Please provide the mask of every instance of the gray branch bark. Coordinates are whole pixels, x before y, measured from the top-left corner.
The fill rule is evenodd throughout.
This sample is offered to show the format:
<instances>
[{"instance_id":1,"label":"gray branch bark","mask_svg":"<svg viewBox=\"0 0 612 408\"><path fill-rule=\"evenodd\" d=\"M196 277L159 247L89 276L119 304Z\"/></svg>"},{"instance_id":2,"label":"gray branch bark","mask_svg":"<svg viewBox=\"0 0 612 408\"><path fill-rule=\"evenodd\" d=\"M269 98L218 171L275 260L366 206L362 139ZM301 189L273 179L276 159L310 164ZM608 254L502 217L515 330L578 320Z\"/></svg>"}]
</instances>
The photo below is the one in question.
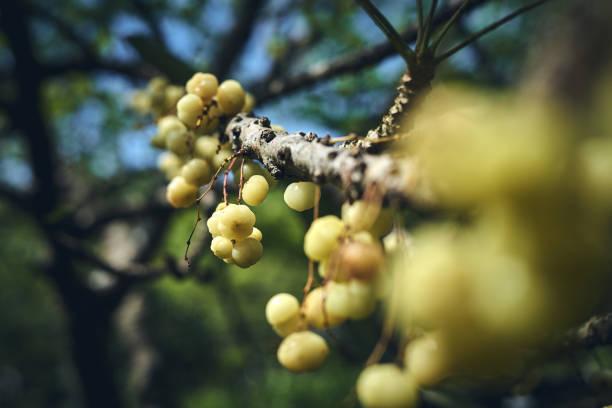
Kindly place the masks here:
<instances>
[{"instance_id":1,"label":"gray branch bark","mask_svg":"<svg viewBox=\"0 0 612 408\"><path fill-rule=\"evenodd\" d=\"M243 149L248 157L259 160L276 178L290 177L296 179L315 182L319 184L328 183L335 185L345 191L349 199L358 199L367 187L374 187L389 202L405 203L412 201L412 196L418 181L414 163L406 159L398 159L388 154L374 155L364 153L362 149L333 146L328 137L319 138L316 134L300 132L289 134L283 131L276 131L270 128L270 123L268 119L239 114L228 123L225 134L230 140L235 151Z\"/></svg>"}]
</instances>

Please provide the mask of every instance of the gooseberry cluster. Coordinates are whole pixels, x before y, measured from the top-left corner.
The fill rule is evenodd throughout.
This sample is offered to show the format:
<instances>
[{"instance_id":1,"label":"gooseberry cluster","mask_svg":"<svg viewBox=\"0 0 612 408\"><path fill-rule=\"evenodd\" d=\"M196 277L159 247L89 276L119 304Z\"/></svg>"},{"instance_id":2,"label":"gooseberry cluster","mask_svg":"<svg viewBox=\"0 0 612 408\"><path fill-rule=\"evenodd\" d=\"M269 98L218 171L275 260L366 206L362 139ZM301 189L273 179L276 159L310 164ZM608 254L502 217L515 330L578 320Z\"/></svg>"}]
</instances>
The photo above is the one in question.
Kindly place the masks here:
<instances>
[{"instance_id":1,"label":"gooseberry cluster","mask_svg":"<svg viewBox=\"0 0 612 408\"><path fill-rule=\"evenodd\" d=\"M377 202L358 201L343 206L342 219L329 215L314 220L305 236L304 250L311 262L319 262L319 273L323 283L306 294L301 306L295 296L285 293L277 294L270 299L266 307L266 318L275 331L284 339L278 350L277 356L279 361L285 368L296 372L309 371L319 368L324 362L329 352L326 342L321 336L313 331L306 330L308 326L318 330L336 326L348 319L362 319L368 317L374 310L377 301L383 292L380 288L383 277L384 254L378 238L389 231L391 224L390 211L381 209ZM291 183L285 190L284 198L289 207L298 211L304 211L316 205L315 191L317 186L309 182Z\"/></svg>"},{"instance_id":2,"label":"gooseberry cluster","mask_svg":"<svg viewBox=\"0 0 612 408\"><path fill-rule=\"evenodd\" d=\"M431 386L450 376L517 379L525 375L529 362L537 350L549 345L561 333L596 312L603 299L610 263L608 252L612 241L609 231L612 209L612 165L612 137L577 137L569 115L564 115L534 98L496 98L462 90L430 95L419 118L431 120L415 128L405 147L420 164L423 194L429 202L466 215L463 223L432 223L417 230L412 237L410 251L399 251L395 263L395 298L401 312L401 323L411 340L405 351L405 372L420 386ZM465 105L479 108L466 110Z\"/></svg>"}]
</instances>

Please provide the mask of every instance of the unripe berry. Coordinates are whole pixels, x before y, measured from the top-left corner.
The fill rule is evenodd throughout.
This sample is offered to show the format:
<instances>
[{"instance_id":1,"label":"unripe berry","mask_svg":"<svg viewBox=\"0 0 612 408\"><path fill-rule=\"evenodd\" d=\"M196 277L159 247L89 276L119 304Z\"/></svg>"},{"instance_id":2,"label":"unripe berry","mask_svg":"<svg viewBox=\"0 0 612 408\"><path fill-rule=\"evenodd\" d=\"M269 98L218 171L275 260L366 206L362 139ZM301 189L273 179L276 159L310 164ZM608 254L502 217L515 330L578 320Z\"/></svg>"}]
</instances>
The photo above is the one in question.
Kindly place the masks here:
<instances>
[{"instance_id":1,"label":"unripe berry","mask_svg":"<svg viewBox=\"0 0 612 408\"><path fill-rule=\"evenodd\" d=\"M342 323L346 320L346 316L336 315L330 311L326 304L326 289L323 287L318 287L310 292L304 299L305 307L305 313L308 323L315 327L320 329L328 327L334 327Z\"/></svg>"},{"instance_id":2,"label":"unripe berry","mask_svg":"<svg viewBox=\"0 0 612 408\"><path fill-rule=\"evenodd\" d=\"M217 100L219 106L223 112L228 115L233 115L239 112L245 104L245 93L240 84L234 80L226 80L219 85L217 92Z\"/></svg>"},{"instance_id":3,"label":"unripe berry","mask_svg":"<svg viewBox=\"0 0 612 408\"><path fill-rule=\"evenodd\" d=\"M414 381L406 374L401 371L400 368L393 364L377 364L365 368L358 378L356 387L359 400L364 407L371 408L406 408L416 406L417 400L417 387Z\"/></svg>"},{"instance_id":4,"label":"unripe berry","mask_svg":"<svg viewBox=\"0 0 612 408\"><path fill-rule=\"evenodd\" d=\"M217 236L212 239L211 245L211 249L216 257L223 259L231 258L232 254L233 246L231 240L221 236Z\"/></svg>"},{"instance_id":5,"label":"unripe berry","mask_svg":"<svg viewBox=\"0 0 612 408\"><path fill-rule=\"evenodd\" d=\"M347 284L330 281L325 285L326 291L326 309L332 314L338 316L348 317L351 312L351 299Z\"/></svg>"},{"instance_id":6,"label":"unripe berry","mask_svg":"<svg viewBox=\"0 0 612 408\"><path fill-rule=\"evenodd\" d=\"M369 230L374 224L380 211L380 204L368 201L358 200L351 204L345 202L342 206L342 221L346 224L348 229L353 232Z\"/></svg>"},{"instance_id":7,"label":"unripe berry","mask_svg":"<svg viewBox=\"0 0 612 408\"><path fill-rule=\"evenodd\" d=\"M198 190L197 186L187 183L183 177L179 176L173 178L167 188L166 195L167 199L172 206L176 208L183 207L187 207L195 202L196 196Z\"/></svg>"},{"instance_id":8,"label":"unripe berry","mask_svg":"<svg viewBox=\"0 0 612 408\"><path fill-rule=\"evenodd\" d=\"M202 100L198 96L191 94L187 94L180 99L177 104L177 116L183 123L192 128L196 125L198 119L202 113L204 105Z\"/></svg>"},{"instance_id":9,"label":"unripe berry","mask_svg":"<svg viewBox=\"0 0 612 408\"><path fill-rule=\"evenodd\" d=\"M303 331L290 334L282 342L277 352L277 358L281 365L287 369L294 372L300 372L311 371L316 369L323 365L329 353L329 349L324 339L319 335L310 331Z\"/></svg>"},{"instance_id":10,"label":"unripe berry","mask_svg":"<svg viewBox=\"0 0 612 408\"><path fill-rule=\"evenodd\" d=\"M273 326L287 322L300 314L300 306L296 297L287 293L280 293L273 296L266 304L265 313L268 323Z\"/></svg>"},{"instance_id":11,"label":"unripe berry","mask_svg":"<svg viewBox=\"0 0 612 408\"><path fill-rule=\"evenodd\" d=\"M250 178L247 181L243 186L242 195L243 198L246 203L251 206L256 206L260 204L265 198L268 192L269 187L267 181L263 176L259 175L255 175Z\"/></svg>"},{"instance_id":12,"label":"unripe berry","mask_svg":"<svg viewBox=\"0 0 612 408\"><path fill-rule=\"evenodd\" d=\"M217 169L223 165L224 161L228 158L232 156L232 151L228 148L230 147L225 147L221 149L213 156L212 161L213 169Z\"/></svg>"},{"instance_id":13,"label":"unripe berry","mask_svg":"<svg viewBox=\"0 0 612 408\"><path fill-rule=\"evenodd\" d=\"M201 136L196 139L195 144L194 151L195 155L201 158L209 161L212 160L215 155L219 149L220 144L217 138L210 136Z\"/></svg>"},{"instance_id":14,"label":"unripe berry","mask_svg":"<svg viewBox=\"0 0 612 408\"><path fill-rule=\"evenodd\" d=\"M350 300L348 317L352 319L363 319L371 315L375 308L376 304L376 294L372 283L361 281L356 279L352 279L347 284L348 291Z\"/></svg>"},{"instance_id":15,"label":"unripe berry","mask_svg":"<svg viewBox=\"0 0 612 408\"><path fill-rule=\"evenodd\" d=\"M204 73L198 72L192 76L190 80L186 83L186 89L188 93L196 95L206 102L209 102L217 92L218 82L217 78L212 74L208 73Z\"/></svg>"},{"instance_id":16,"label":"unripe berry","mask_svg":"<svg viewBox=\"0 0 612 408\"><path fill-rule=\"evenodd\" d=\"M375 237L380 237L390 232L393 225L393 211L388 208L384 209L381 209L374 223L370 229L370 233Z\"/></svg>"},{"instance_id":17,"label":"unripe berry","mask_svg":"<svg viewBox=\"0 0 612 408\"><path fill-rule=\"evenodd\" d=\"M194 158L188 162L184 165L181 171L181 176L183 176L187 182L194 185L199 186L206 184L210 181L211 173L210 167L207 162L203 160L198 158Z\"/></svg>"},{"instance_id":18,"label":"unripe berry","mask_svg":"<svg viewBox=\"0 0 612 408\"><path fill-rule=\"evenodd\" d=\"M311 182L296 182L288 185L284 193L284 200L289 207L297 211L304 211L314 207L315 184Z\"/></svg>"},{"instance_id":19,"label":"unripe berry","mask_svg":"<svg viewBox=\"0 0 612 408\"><path fill-rule=\"evenodd\" d=\"M252 233L256 218L253 212L245 205L230 204L219 213L219 217L218 228L222 235L229 239L240 240L247 238Z\"/></svg>"},{"instance_id":20,"label":"unripe berry","mask_svg":"<svg viewBox=\"0 0 612 408\"><path fill-rule=\"evenodd\" d=\"M167 149L175 153L180 155L190 153L193 147L194 138L194 134L187 130L173 130L168 133L166 137L166 145Z\"/></svg>"},{"instance_id":21,"label":"unripe berry","mask_svg":"<svg viewBox=\"0 0 612 408\"><path fill-rule=\"evenodd\" d=\"M304 238L304 251L309 258L316 261L321 261L325 259L337 248L339 244L338 240L344 232L344 225L338 217L332 215L328 215L317 219L311 225Z\"/></svg>"},{"instance_id":22,"label":"unripe berry","mask_svg":"<svg viewBox=\"0 0 612 408\"><path fill-rule=\"evenodd\" d=\"M263 250L263 246L260 242L253 238L247 238L243 240L236 243L232 251L232 258L235 264L243 268L247 268L257 262L261 258Z\"/></svg>"},{"instance_id":23,"label":"unripe berry","mask_svg":"<svg viewBox=\"0 0 612 408\"><path fill-rule=\"evenodd\" d=\"M178 101L185 93L183 88L178 86L171 86L166 87L165 92L165 104L168 111L175 107Z\"/></svg>"},{"instance_id":24,"label":"unripe berry","mask_svg":"<svg viewBox=\"0 0 612 408\"><path fill-rule=\"evenodd\" d=\"M158 125L158 133L165 137L171 132L177 130L187 130L184 124L175 116L166 116L159 120Z\"/></svg>"}]
</instances>

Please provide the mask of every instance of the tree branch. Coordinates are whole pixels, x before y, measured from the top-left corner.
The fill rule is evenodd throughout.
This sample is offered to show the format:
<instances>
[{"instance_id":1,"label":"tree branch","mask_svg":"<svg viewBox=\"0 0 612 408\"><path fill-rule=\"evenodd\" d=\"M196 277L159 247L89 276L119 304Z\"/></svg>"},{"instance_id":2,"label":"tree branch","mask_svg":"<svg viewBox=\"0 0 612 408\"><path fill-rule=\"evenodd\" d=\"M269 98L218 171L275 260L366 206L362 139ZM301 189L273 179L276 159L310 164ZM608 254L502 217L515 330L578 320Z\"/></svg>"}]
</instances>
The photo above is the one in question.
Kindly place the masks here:
<instances>
[{"instance_id":1,"label":"tree branch","mask_svg":"<svg viewBox=\"0 0 612 408\"><path fill-rule=\"evenodd\" d=\"M375 64L389 57L396 55L396 51L389 41L377 45L365 48L359 51L339 58L333 61L314 67L307 71L290 78L268 82L253 87L254 94L258 103L265 103L277 98L308 87L323 81L344 74L351 73ZM433 20L436 25L443 23L456 12L460 5L443 7ZM415 25L402 34L402 38L409 43L415 41L419 27ZM468 12L489 1L490 0L473 0L464 8L464 13Z\"/></svg>"},{"instance_id":2,"label":"tree branch","mask_svg":"<svg viewBox=\"0 0 612 408\"><path fill-rule=\"evenodd\" d=\"M313 133L306 134L302 132L289 134L283 131L270 130L268 118L257 118L240 113L230 121L226 128L225 133L232 143L234 149L244 149L249 157L260 160L276 179L287 176L303 180L309 180L320 184L325 182L333 184L344 190L351 199L358 199L367 187L374 185L383 197L393 201L410 202L417 182L417 178L413 163L407 160L396 160L390 155L372 155L364 153L358 148L349 149L337 146L333 146Z\"/></svg>"}]
</instances>

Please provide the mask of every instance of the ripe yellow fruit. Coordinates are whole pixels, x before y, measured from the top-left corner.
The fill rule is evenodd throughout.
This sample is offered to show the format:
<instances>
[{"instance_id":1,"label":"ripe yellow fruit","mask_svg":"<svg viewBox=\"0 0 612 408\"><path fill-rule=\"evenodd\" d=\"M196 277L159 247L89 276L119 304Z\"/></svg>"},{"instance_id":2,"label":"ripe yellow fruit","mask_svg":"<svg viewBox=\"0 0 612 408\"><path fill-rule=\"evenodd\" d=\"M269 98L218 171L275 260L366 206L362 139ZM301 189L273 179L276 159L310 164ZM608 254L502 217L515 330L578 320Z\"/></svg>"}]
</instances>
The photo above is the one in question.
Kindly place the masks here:
<instances>
[{"instance_id":1,"label":"ripe yellow fruit","mask_svg":"<svg viewBox=\"0 0 612 408\"><path fill-rule=\"evenodd\" d=\"M415 406L417 402L417 388L416 384L410 376L400 370L400 368L393 364L380 364L370 366L364 369L358 378L356 387L359 400L361 404L368 408L406 408Z\"/></svg>"},{"instance_id":2,"label":"ripe yellow fruit","mask_svg":"<svg viewBox=\"0 0 612 408\"><path fill-rule=\"evenodd\" d=\"M257 241L261 241L262 239L262 233L258 228L254 227L253 226L253 230L249 237L250 238L256 239Z\"/></svg>"},{"instance_id":3,"label":"ripe yellow fruit","mask_svg":"<svg viewBox=\"0 0 612 408\"><path fill-rule=\"evenodd\" d=\"M216 137L208 136L199 136L195 141L194 151L195 155L201 158L209 161L212 160L215 155L219 149L220 143Z\"/></svg>"},{"instance_id":4,"label":"ripe yellow fruit","mask_svg":"<svg viewBox=\"0 0 612 408\"><path fill-rule=\"evenodd\" d=\"M226 80L219 85L217 92L217 101L220 108L226 115L233 115L240 112L245 103L245 93L240 83L234 80Z\"/></svg>"},{"instance_id":5,"label":"ripe yellow fruit","mask_svg":"<svg viewBox=\"0 0 612 408\"><path fill-rule=\"evenodd\" d=\"M311 259L317 261L322 261L328 257L339 245L339 239L344 232L345 228L343 222L337 217L332 215L328 215L314 220L304 238L304 250L306 255Z\"/></svg>"},{"instance_id":6,"label":"ripe yellow fruit","mask_svg":"<svg viewBox=\"0 0 612 408\"><path fill-rule=\"evenodd\" d=\"M284 199L287 205L294 210L299 211L304 211L314 207L315 189L315 184L311 182L296 182L288 185L284 193Z\"/></svg>"},{"instance_id":7,"label":"ripe yellow fruit","mask_svg":"<svg viewBox=\"0 0 612 408\"><path fill-rule=\"evenodd\" d=\"M213 168L215 171L220 167L221 167L226 159L232 156L232 152L229 147L224 147L218 151L213 157L211 161L213 166Z\"/></svg>"},{"instance_id":8,"label":"ripe yellow fruit","mask_svg":"<svg viewBox=\"0 0 612 408\"><path fill-rule=\"evenodd\" d=\"M172 206L176 208L183 207L187 207L195 202L196 196L198 190L197 186L187 183L183 177L179 176L173 178L167 187L166 195L167 199Z\"/></svg>"},{"instance_id":9,"label":"ripe yellow fruit","mask_svg":"<svg viewBox=\"0 0 612 408\"><path fill-rule=\"evenodd\" d=\"M184 124L175 116L165 116L157 123L158 129L158 134L162 135L165 139L170 132L177 130L181 130L185 131L187 130Z\"/></svg>"},{"instance_id":10,"label":"ripe yellow fruit","mask_svg":"<svg viewBox=\"0 0 612 408\"><path fill-rule=\"evenodd\" d=\"M202 99L195 95L191 94L187 94L180 99L177 104L177 115L180 120L186 125L191 128L195 127L196 123L202 112L204 105Z\"/></svg>"},{"instance_id":11,"label":"ripe yellow fruit","mask_svg":"<svg viewBox=\"0 0 612 408\"><path fill-rule=\"evenodd\" d=\"M219 220L219 212L217 211L211 215L207 221L207 226L208 230L212 237L216 237L221 235L218 224Z\"/></svg>"},{"instance_id":12,"label":"ripe yellow fruit","mask_svg":"<svg viewBox=\"0 0 612 408\"><path fill-rule=\"evenodd\" d=\"M212 239L211 245L211 249L216 257L223 259L230 258L232 257L233 244L230 240L222 236L217 236Z\"/></svg>"},{"instance_id":13,"label":"ripe yellow fruit","mask_svg":"<svg viewBox=\"0 0 612 408\"><path fill-rule=\"evenodd\" d=\"M215 75L208 73L204 73L198 72L192 76L190 80L186 84L186 89L188 93L196 95L206 102L209 102L215 95L217 91L218 85L218 81Z\"/></svg>"},{"instance_id":14,"label":"ripe yellow fruit","mask_svg":"<svg viewBox=\"0 0 612 408\"><path fill-rule=\"evenodd\" d=\"M269 189L268 183L264 177L260 175L254 175L248 179L246 183L243 185L242 196L244 200L248 205L252 206L256 206L260 204L265 199Z\"/></svg>"},{"instance_id":15,"label":"ripe yellow fruit","mask_svg":"<svg viewBox=\"0 0 612 408\"><path fill-rule=\"evenodd\" d=\"M436 384L450 373L452 360L448 349L441 336L438 332L432 332L414 340L407 346L404 356L404 364L407 370L414 379L419 385L426 386Z\"/></svg>"},{"instance_id":16,"label":"ripe yellow fruit","mask_svg":"<svg viewBox=\"0 0 612 408\"><path fill-rule=\"evenodd\" d=\"M232 251L232 258L235 264L243 268L247 268L254 264L261 258L263 250L263 246L260 242L253 238L247 238L243 240L236 243Z\"/></svg>"},{"instance_id":17,"label":"ripe yellow fruit","mask_svg":"<svg viewBox=\"0 0 612 408\"><path fill-rule=\"evenodd\" d=\"M348 229L353 232L368 230L373 226L380 212L380 205L373 202L361 200L357 200L352 204L345 202L342 206L341 213L343 222L346 224Z\"/></svg>"},{"instance_id":18,"label":"ripe yellow fruit","mask_svg":"<svg viewBox=\"0 0 612 408\"><path fill-rule=\"evenodd\" d=\"M277 352L277 357L280 364L287 369L294 372L302 372L315 370L323 365L329 353L329 349L324 339L319 335L310 331L302 331L290 334L283 340Z\"/></svg>"},{"instance_id":19,"label":"ripe yellow fruit","mask_svg":"<svg viewBox=\"0 0 612 408\"><path fill-rule=\"evenodd\" d=\"M194 140L194 135L190 131L183 129L178 129L169 132L166 136L166 148L174 153L181 155L187 154L192 151Z\"/></svg>"},{"instance_id":20,"label":"ripe yellow fruit","mask_svg":"<svg viewBox=\"0 0 612 408\"><path fill-rule=\"evenodd\" d=\"M337 315L330 311L326 303L326 288L322 287L318 287L309 293L304 300L306 320L313 326L320 329L328 327L334 327L342 323L346 320L346 316Z\"/></svg>"},{"instance_id":21,"label":"ripe yellow fruit","mask_svg":"<svg viewBox=\"0 0 612 408\"><path fill-rule=\"evenodd\" d=\"M252 233L256 218L254 213L245 205L230 204L219 213L218 229L222 235L229 239L236 240L242 240L248 237Z\"/></svg>"},{"instance_id":22,"label":"ripe yellow fruit","mask_svg":"<svg viewBox=\"0 0 612 408\"><path fill-rule=\"evenodd\" d=\"M193 185L200 186L206 184L210 181L211 176L211 172L210 167L207 162L203 160L198 158L192 159L184 165L181 171L181 175L188 183Z\"/></svg>"},{"instance_id":23,"label":"ripe yellow fruit","mask_svg":"<svg viewBox=\"0 0 612 408\"><path fill-rule=\"evenodd\" d=\"M185 93L183 88L179 86L173 86L171 85L165 88L165 100L166 110L170 110L175 107L178 101Z\"/></svg>"},{"instance_id":24,"label":"ripe yellow fruit","mask_svg":"<svg viewBox=\"0 0 612 408\"><path fill-rule=\"evenodd\" d=\"M265 313L268 323L273 326L285 323L297 317L299 318L300 310L300 306L296 297L287 293L280 293L273 296L266 304Z\"/></svg>"},{"instance_id":25,"label":"ripe yellow fruit","mask_svg":"<svg viewBox=\"0 0 612 408\"><path fill-rule=\"evenodd\" d=\"M348 317L352 319L362 319L371 315L375 308L376 304L376 296L375 289L373 285L374 282L366 282L354 279L352 279L347 284L348 294L350 299L348 313Z\"/></svg>"}]
</instances>

